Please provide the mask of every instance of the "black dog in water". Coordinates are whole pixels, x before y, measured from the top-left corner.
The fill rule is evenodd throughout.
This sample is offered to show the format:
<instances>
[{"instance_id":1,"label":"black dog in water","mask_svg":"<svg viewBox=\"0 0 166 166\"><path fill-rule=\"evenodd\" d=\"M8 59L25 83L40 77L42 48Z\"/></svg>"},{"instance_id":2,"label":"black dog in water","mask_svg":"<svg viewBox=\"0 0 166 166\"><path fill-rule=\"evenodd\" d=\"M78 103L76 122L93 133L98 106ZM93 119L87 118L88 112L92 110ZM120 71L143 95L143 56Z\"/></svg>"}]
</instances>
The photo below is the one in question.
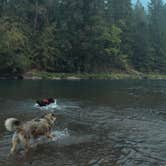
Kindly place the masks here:
<instances>
[{"instance_id":1,"label":"black dog in water","mask_svg":"<svg viewBox=\"0 0 166 166\"><path fill-rule=\"evenodd\" d=\"M38 105L42 107L42 106L46 106L50 104L55 102L56 101L52 98L45 98L47 99L37 100L36 102Z\"/></svg>"}]
</instances>

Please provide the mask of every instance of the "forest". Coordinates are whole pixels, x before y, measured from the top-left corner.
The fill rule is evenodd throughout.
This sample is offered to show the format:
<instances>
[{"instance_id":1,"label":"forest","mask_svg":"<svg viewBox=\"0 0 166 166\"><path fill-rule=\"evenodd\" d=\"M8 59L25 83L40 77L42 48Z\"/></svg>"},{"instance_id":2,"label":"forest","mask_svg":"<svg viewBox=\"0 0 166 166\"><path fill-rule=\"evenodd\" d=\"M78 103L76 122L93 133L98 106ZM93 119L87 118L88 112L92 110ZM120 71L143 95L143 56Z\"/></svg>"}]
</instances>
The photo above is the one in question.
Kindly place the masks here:
<instances>
[{"instance_id":1,"label":"forest","mask_svg":"<svg viewBox=\"0 0 166 166\"><path fill-rule=\"evenodd\" d=\"M133 5L130 0L0 0L0 74L15 74L22 73L34 69L42 71L62 73L91 73L110 72L114 70L123 71L133 70L145 73L153 72L162 73L166 73L166 6L162 0L150 0L147 9L143 7L139 0Z\"/></svg>"}]
</instances>

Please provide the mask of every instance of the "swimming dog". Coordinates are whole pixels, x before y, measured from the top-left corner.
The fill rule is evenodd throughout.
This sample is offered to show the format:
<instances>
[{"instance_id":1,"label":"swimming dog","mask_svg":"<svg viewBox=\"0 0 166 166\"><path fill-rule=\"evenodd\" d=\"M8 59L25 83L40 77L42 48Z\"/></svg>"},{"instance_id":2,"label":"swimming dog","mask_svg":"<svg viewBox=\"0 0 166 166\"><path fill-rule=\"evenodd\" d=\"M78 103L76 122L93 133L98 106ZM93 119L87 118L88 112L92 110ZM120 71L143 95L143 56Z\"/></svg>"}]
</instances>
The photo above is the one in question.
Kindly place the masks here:
<instances>
[{"instance_id":1,"label":"swimming dog","mask_svg":"<svg viewBox=\"0 0 166 166\"><path fill-rule=\"evenodd\" d=\"M10 151L11 154L15 152L18 144L22 142L25 147L25 152L29 152L28 151L30 147L30 141L31 139L35 139L41 136L45 136L50 139L52 139L51 132L51 131L54 126L56 119L55 115L52 113L46 113L43 117L38 119L33 119L29 121L23 122L22 122L15 118L10 118L6 119L5 124L6 129L9 131L14 131L14 134L12 138L12 147Z\"/></svg>"},{"instance_id":2,"label":"swimming dog","mask_svg":"<svg viewBox=\"0 0 166 166\"><path fill-rule=\"evenodd\" d=\"M48 105L55 102L56 101L52 98L45 98L47 99L37 100L36 102L40 107Z\"/></svg>"}]
</instances>

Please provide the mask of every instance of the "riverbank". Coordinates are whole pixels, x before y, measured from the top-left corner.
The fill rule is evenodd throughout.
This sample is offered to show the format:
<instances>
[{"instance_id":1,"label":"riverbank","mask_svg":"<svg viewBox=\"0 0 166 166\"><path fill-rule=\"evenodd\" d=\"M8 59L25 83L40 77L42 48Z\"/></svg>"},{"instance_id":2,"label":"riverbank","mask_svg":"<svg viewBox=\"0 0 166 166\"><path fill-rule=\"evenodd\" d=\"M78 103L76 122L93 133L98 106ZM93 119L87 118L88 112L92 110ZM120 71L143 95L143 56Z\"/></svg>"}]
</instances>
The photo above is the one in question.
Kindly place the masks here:
<instances>
[{"instance_id":1,"label":"riverbank","mask_svg":"<svg viewBox=\"0 0 166 166\"><path fill-rule=\"evenodd\" d=\"M59 80L65 79L68 80L73 80L90 79L107 79L112 80L129 79L141 79L162 80L166 80L166 74L152 73L148 73L132 72L120 72L102 73L91 73L93 74L85 73L54 73L39 71L29 71L23 75L23 79L27 79L34 80L42 79Z\"/></svg>"}]
</instances>

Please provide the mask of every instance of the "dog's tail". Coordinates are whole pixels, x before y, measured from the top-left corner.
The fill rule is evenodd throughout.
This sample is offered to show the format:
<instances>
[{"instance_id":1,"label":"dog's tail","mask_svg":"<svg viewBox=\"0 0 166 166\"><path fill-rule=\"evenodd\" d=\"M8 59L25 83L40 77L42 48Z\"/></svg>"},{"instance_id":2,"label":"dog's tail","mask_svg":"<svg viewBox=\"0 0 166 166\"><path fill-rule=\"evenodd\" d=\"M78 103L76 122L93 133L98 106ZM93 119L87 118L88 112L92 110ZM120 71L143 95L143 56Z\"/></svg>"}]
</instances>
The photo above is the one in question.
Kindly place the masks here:
<instances>
[{"instance_id":1,"label":"dog's tail","mask_svg":"<svg viewBox=\"0 0 166 166\"><path fill-rule=\"evenodd\" d=\"M14 118L9 118L5 120L5 126L8 131L16 131L19 127L21 123L18 119Z\"/></svg>"}]
</instances>

